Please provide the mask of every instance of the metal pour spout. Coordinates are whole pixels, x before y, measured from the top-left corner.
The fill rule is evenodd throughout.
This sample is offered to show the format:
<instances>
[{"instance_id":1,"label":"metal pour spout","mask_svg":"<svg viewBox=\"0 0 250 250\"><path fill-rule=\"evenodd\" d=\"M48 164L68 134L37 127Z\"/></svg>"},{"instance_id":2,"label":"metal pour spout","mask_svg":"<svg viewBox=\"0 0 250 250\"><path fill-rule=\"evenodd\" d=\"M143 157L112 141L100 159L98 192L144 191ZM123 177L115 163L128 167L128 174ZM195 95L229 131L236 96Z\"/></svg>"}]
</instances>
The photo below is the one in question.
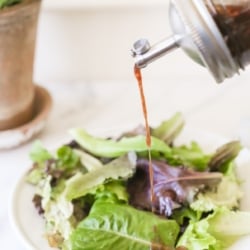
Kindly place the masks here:
<instances>
[{"instance_id":1,"label":"metal pour spout","mask_svg":"<svg viewBox=\"0 0 250 250\"><path fill-rule=\"evenodd\" d=\"M178 44L179 38L176 37L178 36L172 36L152 46L150 44L148 40L146 39L140 39L133 44L133 48L131 49L132 55L135 59L135 63L136 67L140 68L144 68L145 67L150 63L154 61L172 51L178 48L179 48L179 42Z\"/></svg>"},{"instance_id":2,"label":"metal pour spout","mask_svg":"<svg viewBox=\"0 0 250 250\"><path fill-rule=\"evenodd\" d=\"M170 26L174 35L152 46L149 43L146 39L141 39L134 43L132 50L132 55L135 59L135 65L139 68L145 67L150 63L179 47L192 59L201 65L206 67L218 83L219 83L239 72L240 66L238 62L233 57L224 38L206 4L209 1L195 0L170 0L169 11L169 16Z\"/></svg>"}]
</instances>

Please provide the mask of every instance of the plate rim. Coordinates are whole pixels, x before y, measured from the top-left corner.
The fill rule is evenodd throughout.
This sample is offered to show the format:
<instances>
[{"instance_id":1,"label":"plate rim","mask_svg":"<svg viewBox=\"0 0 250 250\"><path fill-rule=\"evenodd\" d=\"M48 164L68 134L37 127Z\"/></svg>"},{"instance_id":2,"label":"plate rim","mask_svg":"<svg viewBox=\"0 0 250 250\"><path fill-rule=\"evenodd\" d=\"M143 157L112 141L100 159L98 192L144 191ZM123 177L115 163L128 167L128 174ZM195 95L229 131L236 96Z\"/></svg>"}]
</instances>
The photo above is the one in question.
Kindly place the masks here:
<instances>
[{"instance_id":1,"label":"plate rim","mask_svg":"<svg viewBox=\"0 0 250 250\"><path fill-rule=\"evenodd\" d=\"M20 191L18 188L23 186L25 183L25 179L28 169L26 168L24 172L21 173L17 179L17 180L12 188L11 193L8 204L8 215L11 226L12 230L13 229L19 240L25 248L25 249L32 250L36 249L36 246L33 245L28 239L28 238L21 227L21 226L17 213L17 203L18 199L17 198L18 194Z\"/></svg>"}]
</instances>

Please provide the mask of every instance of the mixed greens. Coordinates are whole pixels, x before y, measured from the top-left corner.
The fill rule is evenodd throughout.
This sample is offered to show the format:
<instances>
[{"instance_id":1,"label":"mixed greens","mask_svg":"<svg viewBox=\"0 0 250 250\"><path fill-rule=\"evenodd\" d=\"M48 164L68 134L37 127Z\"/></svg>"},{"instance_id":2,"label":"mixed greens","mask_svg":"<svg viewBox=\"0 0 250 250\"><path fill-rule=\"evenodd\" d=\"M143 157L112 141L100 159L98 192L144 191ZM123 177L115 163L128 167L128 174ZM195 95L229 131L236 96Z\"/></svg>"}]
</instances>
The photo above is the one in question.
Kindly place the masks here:
<instances>
[{"instance_id":1,"label":"mixed greens","mask_svg":"<svg viewBox=\"0 0 250 250\"><path fill-rule=\"evenodd\" d=\"M240 182L235 173L235 165L234 161L241 149L240 142L234 141L223 145L213 153L205 153L196 142L180 146L175 145L175 139L181 131L184 125L182 114L178 113L155 128L151 128L152 141L151 152L152 156L153 184L154 198L152 202L149 172L148 149L145 138L145 129L141 126L132 131L127 132L116 138L98 138L91 135L82 129L74 129L70 131L73 138L71 142L60 147L55 152L50 152L42 146L40 142L35 143L30 154L33 165L27 176L27 181L36 187L33 202L39 213L44 217L46 225L46 235L50 246L66 250L96 250L100 249L139 250L177 250L222 250L227 248L241 237L250 234L250 213L239 211L239 202L242 197Z\"/></svg>"}]
</instances>

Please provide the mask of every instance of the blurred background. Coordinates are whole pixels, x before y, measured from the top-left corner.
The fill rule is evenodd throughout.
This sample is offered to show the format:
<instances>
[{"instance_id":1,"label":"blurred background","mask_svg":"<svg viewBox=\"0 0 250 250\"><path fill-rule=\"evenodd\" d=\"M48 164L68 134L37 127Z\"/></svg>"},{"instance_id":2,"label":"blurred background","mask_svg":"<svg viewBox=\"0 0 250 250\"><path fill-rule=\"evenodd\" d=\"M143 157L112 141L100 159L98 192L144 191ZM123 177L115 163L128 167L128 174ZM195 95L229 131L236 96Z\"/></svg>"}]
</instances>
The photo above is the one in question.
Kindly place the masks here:
<instances>
[{"instance_id":1,"label":"blurred background","mask_svg":"<svg viewBox=\"0 0 250 250\"><path fill-rule=\"evenodd\" d=\"M133 61L130 55L130 50L134 41L140 38L148 38L152 44L166 37L171 34L168 18L168 0L158 0L122 1L106 0L102 1L94 0L74 0L70 1L64 0L45 0L43 3L43 10L40 17L40 22L37 45L37 55L35 77L37 81L49 81L53 80L57 81L114 80L118 81L125 80L131 80L132 75L131 70L133 66ZM197 73L205 71L193 63L186 56L182 57L182 51L179 51L151 65L145 74L147 75L147 79L166 79L167 75L178 74L181 68L188 67L192 73ZM185 74L189 70L184 70Z\"/></svg>"},{"instance_id":2,"label":"blurred background","mask_svg":"<svg viewBox=\"0 0 250 250\"><path fill-rule=\"evenodd\" d=\"M140 38L147 38L153 44L170 35L171 31L168 18L168 10L169 0L122 0L118 1L112 0L44 0L40 17L37 41L37 45L34 77L36 82L41 84L64 83L93 83L101 83L114 84L113 93L106 94L106 98L115 100L116 90L123 92L126 88L131 100L138 100L137 91L131 86L135 82L132 70L133 66L133 60L130 55L130 50L134 41ZM206 69L198 65L189 58L179 49L153 63L143 70L143 76L145 80L145 91L148 96L148 104L152 122L162 120L177 110L186 113L190 124L227 136L238 136L238 129L241 125L243 120L250 115L248 104L250 89L249 81L250 71L245 71L241 76L237 76L218 85ZM130 115L126 118L138 122L136 110L134 117ZM121 106L126 107L127 98L121 98L120 103L124 102ZM122 118L120 112L116 112L117 118Z\"/></svg>"}]
</instances>

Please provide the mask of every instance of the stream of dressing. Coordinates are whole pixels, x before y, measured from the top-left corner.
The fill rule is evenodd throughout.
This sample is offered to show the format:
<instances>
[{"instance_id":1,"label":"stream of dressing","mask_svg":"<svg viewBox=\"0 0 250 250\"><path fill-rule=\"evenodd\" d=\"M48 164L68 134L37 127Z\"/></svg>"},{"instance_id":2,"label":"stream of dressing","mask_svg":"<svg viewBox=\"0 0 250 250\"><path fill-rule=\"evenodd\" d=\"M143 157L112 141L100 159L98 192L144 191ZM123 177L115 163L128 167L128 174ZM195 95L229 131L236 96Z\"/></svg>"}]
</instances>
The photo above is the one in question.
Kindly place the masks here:
<instances>
[{"instance_id":1,"label":"stream of dressing","mask_svg":"<svg viewBox=\"0 0 250 250\"><path fill-rule=\"evenodd\" d=\"M150 189L151 207L152 212L154 212L154 202L155 198L154 191L154 175L152 163L151 150L151 137L150 128L148 120L148 115L146 101L144 93L142 77L140 68L134 66L134 74L137 80L138 85L140 94L142 108L144 119L145 126L146 132L146 143L148 148L149 168Z\"/></svg>"}]
</instances>

